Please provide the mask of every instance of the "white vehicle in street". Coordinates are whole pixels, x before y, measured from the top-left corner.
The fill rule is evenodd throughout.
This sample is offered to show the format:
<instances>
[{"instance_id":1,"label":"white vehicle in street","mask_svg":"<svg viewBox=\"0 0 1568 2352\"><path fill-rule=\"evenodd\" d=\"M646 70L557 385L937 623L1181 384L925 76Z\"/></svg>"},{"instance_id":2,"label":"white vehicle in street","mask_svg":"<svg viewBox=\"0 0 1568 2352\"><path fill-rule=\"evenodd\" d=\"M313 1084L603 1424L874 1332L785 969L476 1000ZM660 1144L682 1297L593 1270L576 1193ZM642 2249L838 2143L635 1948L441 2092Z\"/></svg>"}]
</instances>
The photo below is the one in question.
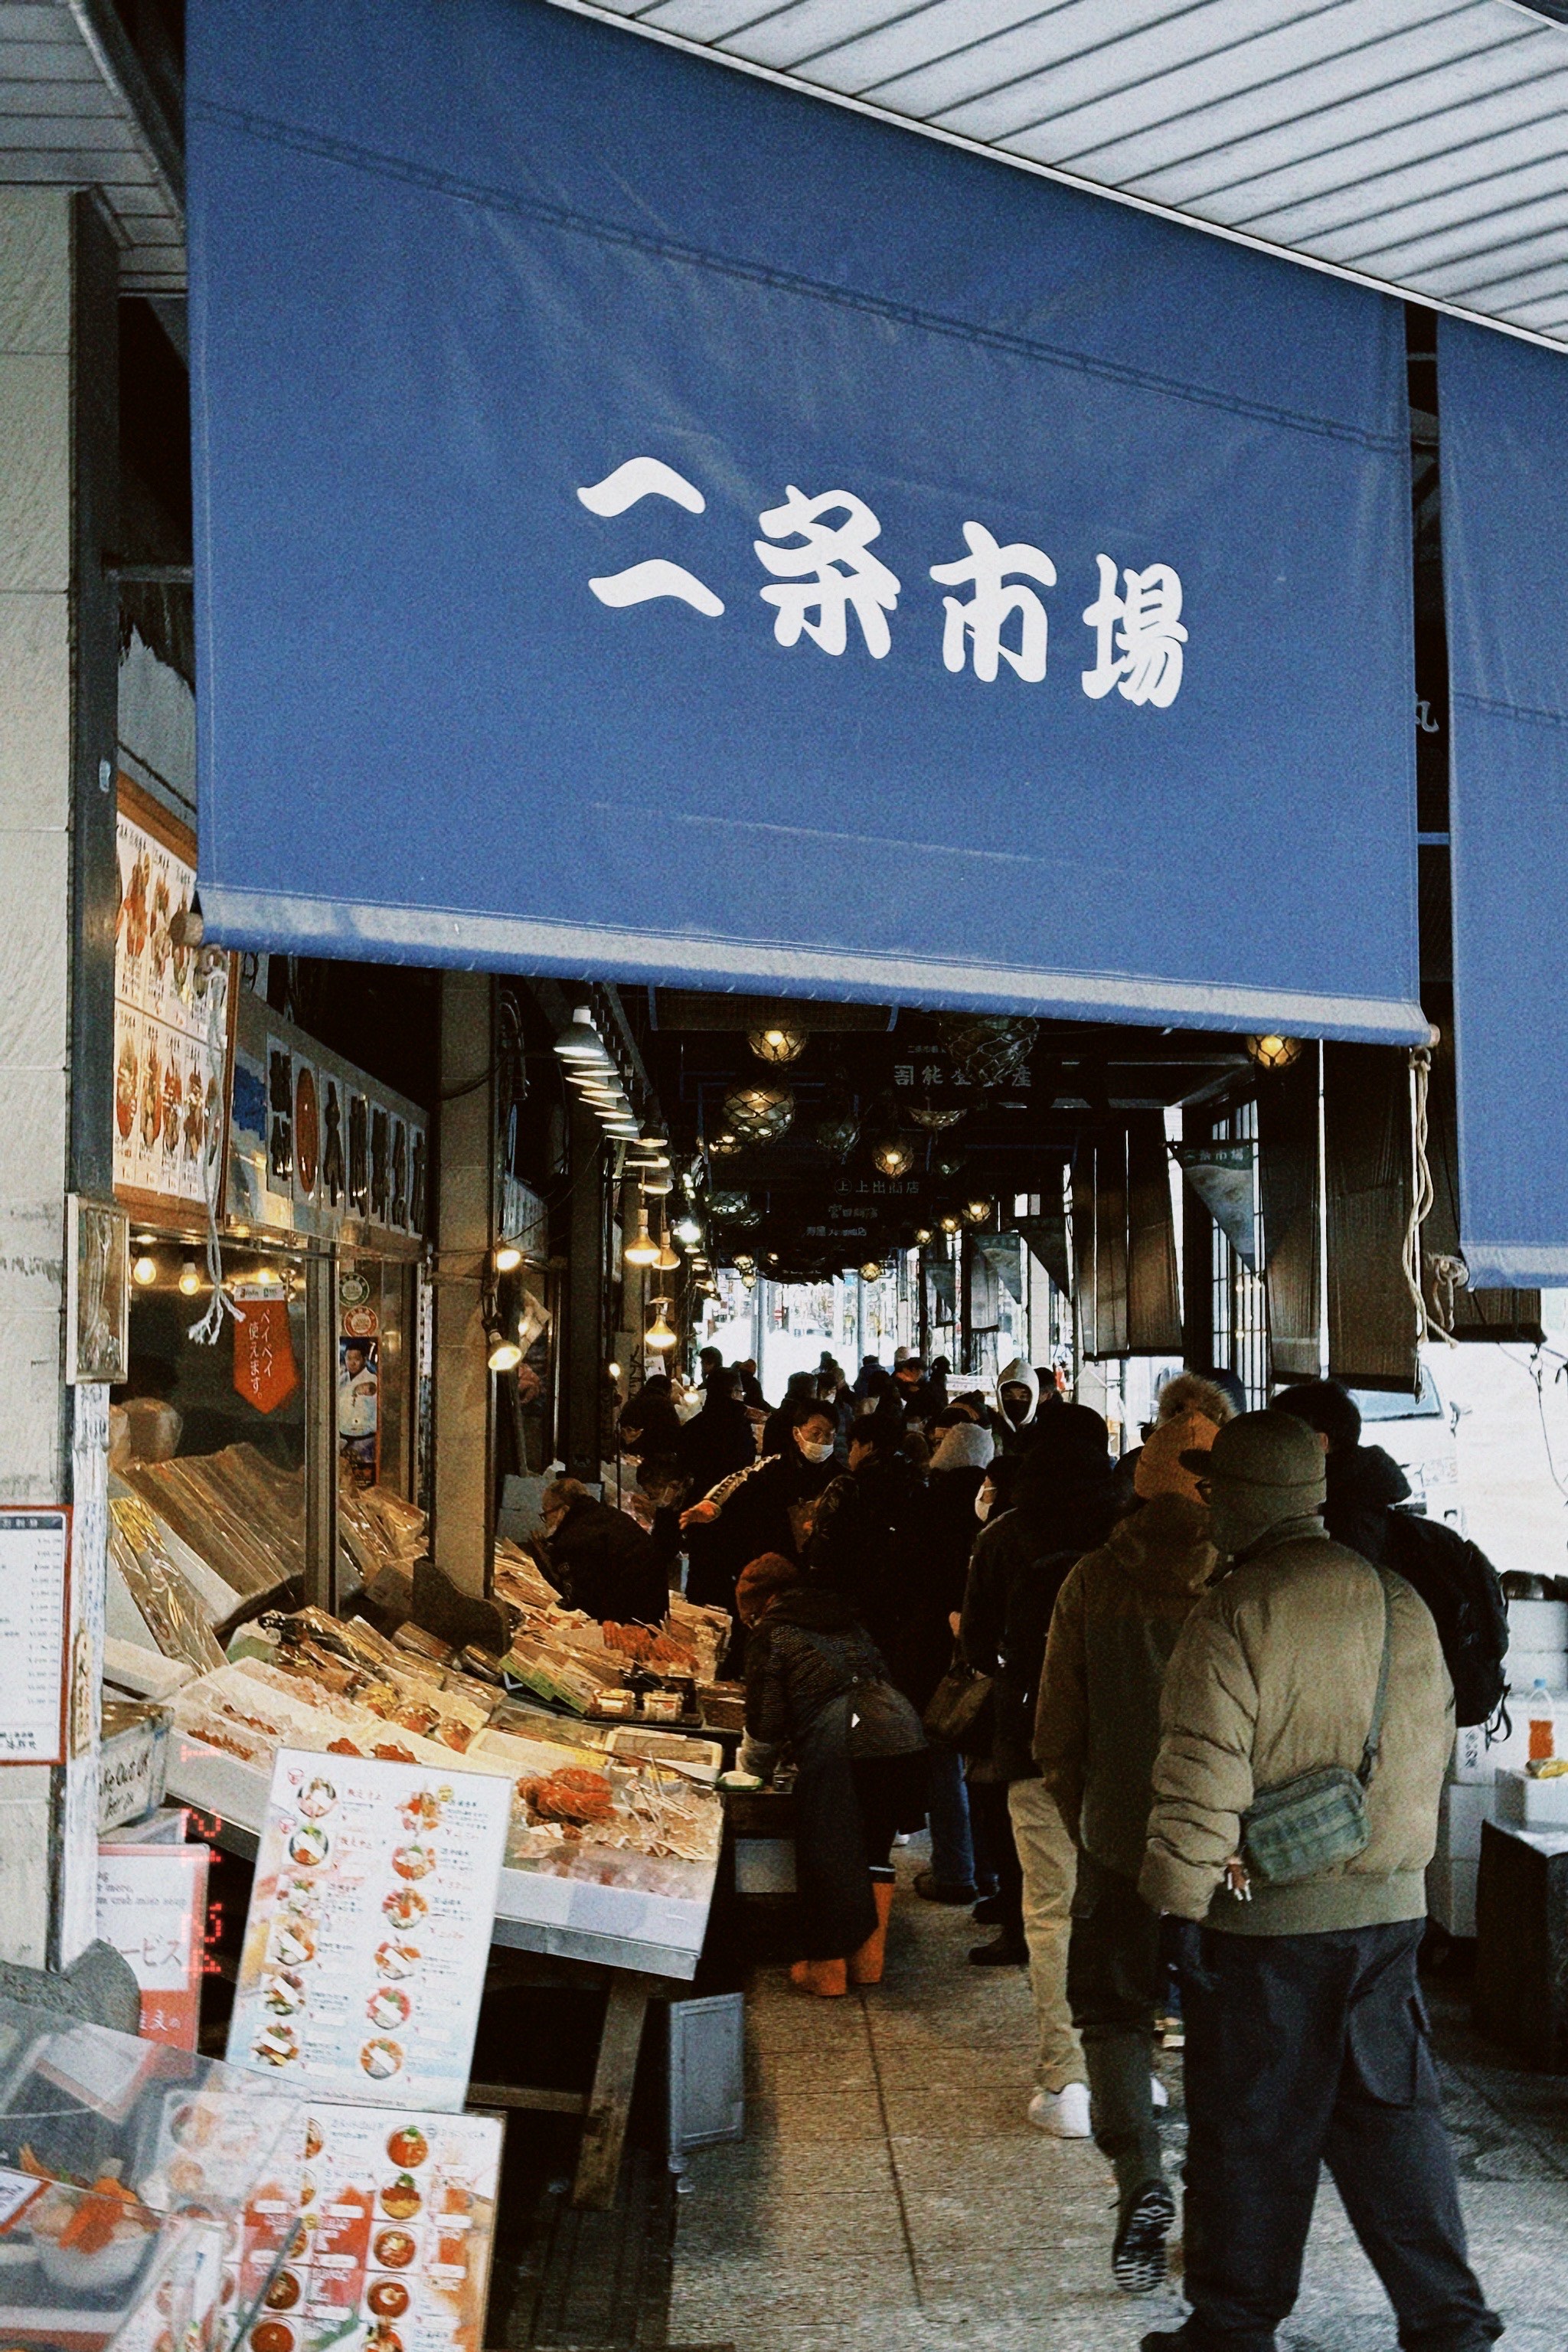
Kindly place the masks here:
<instances>
[{"instance_id":1,"label":"white vehicle in street","mask_svg":"<svg viewBox=\"0 0 1568 2352\"><path fill-rule=\"evenodd\" d=\"M1383 1447L1402 1467L1411 1488L1410 1500L1400 1507L1447 1523L1462 1534L1468 1533L1467 1517L1460 1497L1457 1424L1464 1407L1445 1401L1428 1364L1423 1361L1418 1396L1359 1389L1350 1391L1363 1420L1363 1444Z\"/></svg>"}]
</instances>

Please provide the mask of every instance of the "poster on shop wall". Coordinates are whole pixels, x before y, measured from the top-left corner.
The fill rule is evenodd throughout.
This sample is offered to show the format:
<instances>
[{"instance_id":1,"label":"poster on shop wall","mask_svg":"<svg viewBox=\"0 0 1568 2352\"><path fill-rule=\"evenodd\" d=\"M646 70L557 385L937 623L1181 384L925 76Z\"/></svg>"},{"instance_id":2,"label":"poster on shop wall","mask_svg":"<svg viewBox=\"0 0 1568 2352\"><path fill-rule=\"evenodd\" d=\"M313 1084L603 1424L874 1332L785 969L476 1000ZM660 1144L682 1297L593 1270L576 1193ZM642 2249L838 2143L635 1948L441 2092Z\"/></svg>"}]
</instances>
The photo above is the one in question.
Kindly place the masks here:
<instances>
[{"instance_id":1,"label":"poster on shop wall","mask_svg":"<svg viewBox=\"0 0 1568 2352\"><path fill-rule=\"evenodd\" d=\"M1417 998L1407 394L1398 302L536 0L397 0L328 11L306 47L269 0L206 0L189 30L188 130L203 908L221 938L303 952L771 991L789 982L843 996L1390 1041L1426 1037Z\"/></svg>"},{"instance_id":2,"label":"poster on shop wall","mask_svg":"<svg viewBox=\"0 0 1568 2352\"><path fill-rule=\"evenodd\" d=\"M196 2050L201 1978L205 1958L205 1934L209 1853L205 1845L160 1843L140 1846L118 1840L100 1847L97 1875L97 1933L121 1953L135 1975L141 1995L140 2036L185 2050Z\"/></svg>"}]
</instances>

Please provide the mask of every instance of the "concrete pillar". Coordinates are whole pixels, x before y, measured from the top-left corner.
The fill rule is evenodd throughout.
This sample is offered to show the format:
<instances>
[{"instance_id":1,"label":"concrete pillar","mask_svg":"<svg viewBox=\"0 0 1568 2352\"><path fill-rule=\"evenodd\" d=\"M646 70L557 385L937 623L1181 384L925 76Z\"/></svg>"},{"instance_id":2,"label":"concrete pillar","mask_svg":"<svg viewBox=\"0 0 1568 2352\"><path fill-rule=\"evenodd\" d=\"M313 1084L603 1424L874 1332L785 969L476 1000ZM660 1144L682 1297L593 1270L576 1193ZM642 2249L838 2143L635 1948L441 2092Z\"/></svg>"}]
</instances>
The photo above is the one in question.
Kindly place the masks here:
<instances>
[{"instance_id":1,"label":"concrete pillar","mask_svg":"<svg viewBox=\"0 0 1568 2352\"><path fill-rule=\"evenodd\" d=\"M0 187L0 1501L74 1506L72 1612L69 1627L71 1759L65 1769L8 1768L0 1776L0 1956L33 1965L68 1965L95 1932L98 1694L101 1663L108 1391L64 1386L65 1220L68 1192L111 1197L112 962L117 890L114 854L116 607L103 557L111 551L118 473L116 269L112 240L89 200L58 190Z\"/></svg>"},{"instance_id":2,"label":"concrete pillar","mask_svg":"<svg viewBox=\"0 0 1568 2352\"><path fill-rule=\"evenodd\" d=\"M460 1589L477 1595L488 1591L493 1543L494 1486L494 1379L488 1370L484 1309L495 1223L494 982L489 974L447 971L441 978L441 1088L437 1148L437 1269L435 1292L435 1451L433 1554L436 1563Z\"/></svg>"}]
</instances>

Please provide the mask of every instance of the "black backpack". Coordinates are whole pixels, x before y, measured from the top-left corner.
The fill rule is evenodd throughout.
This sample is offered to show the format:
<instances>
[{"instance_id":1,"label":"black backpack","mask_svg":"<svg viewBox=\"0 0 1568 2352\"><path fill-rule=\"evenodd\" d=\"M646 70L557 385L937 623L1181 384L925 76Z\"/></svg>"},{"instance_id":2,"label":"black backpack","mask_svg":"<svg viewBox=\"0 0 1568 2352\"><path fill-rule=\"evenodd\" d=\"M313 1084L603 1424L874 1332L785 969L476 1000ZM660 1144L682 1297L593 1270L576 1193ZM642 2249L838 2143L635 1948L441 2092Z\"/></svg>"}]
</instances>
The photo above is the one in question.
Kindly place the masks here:
<instances>
[{"instance_id":1,"label":"black backpack","mask_svg":"<svg viewBox=\"0 0 1568 2352\"><path fill-rule=\"evenodd\" d=\"M1461 1727L1489 1724L1507 1693L1503 1662L1509 1641L1507 1608L1498 1574L1480 1549L1447 1525L1395 1508L1389 1512L1385 1564L1405 1578L1424 1601L1434 1617L1455 1693L1457 1723Z\"/></svg>"}]
</instances>

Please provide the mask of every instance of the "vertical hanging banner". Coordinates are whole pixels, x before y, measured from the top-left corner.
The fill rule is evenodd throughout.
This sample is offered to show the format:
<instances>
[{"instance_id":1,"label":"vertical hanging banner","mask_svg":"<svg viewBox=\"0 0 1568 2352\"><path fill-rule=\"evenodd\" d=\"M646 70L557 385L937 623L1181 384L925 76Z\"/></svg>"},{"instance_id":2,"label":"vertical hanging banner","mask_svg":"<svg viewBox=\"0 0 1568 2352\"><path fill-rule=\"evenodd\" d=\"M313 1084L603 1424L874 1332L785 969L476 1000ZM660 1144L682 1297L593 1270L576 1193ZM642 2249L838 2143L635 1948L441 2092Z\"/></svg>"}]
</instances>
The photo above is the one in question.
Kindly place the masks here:
<instances>
[{"instance_id":1,"label":"vertical hanging banner","mask_svg":"<svg viewBox=\"0 0 1568 2352\"><path fill-rule=\"evenodd\" d=\"M1568 837L1568 358L1444 318L1438 328L1444 556L1450 672L1452 853L1460 1244L1472 1287L1505 1288L1568 1283L1568 1097L1557 1077L1568 1051L1568 1019L1558 961Z\"/></svg>"},{"instance_id":2,"label":"vertical hanging banner","mask_svg":"<svg viewBox=\"0 0 1568 2352\"><path fill-rule=\"evenodd\" d=\"M813 986L837 995L1385 1040L1426 1034L1416 1006L1407 434L1402 316L1395 303L531 0L342 0L312 13L310 41L271 0L204 0L189 25L188 104L203 908L209 932L237 945L737 987Z\"/></svg>"}]
</instances>

